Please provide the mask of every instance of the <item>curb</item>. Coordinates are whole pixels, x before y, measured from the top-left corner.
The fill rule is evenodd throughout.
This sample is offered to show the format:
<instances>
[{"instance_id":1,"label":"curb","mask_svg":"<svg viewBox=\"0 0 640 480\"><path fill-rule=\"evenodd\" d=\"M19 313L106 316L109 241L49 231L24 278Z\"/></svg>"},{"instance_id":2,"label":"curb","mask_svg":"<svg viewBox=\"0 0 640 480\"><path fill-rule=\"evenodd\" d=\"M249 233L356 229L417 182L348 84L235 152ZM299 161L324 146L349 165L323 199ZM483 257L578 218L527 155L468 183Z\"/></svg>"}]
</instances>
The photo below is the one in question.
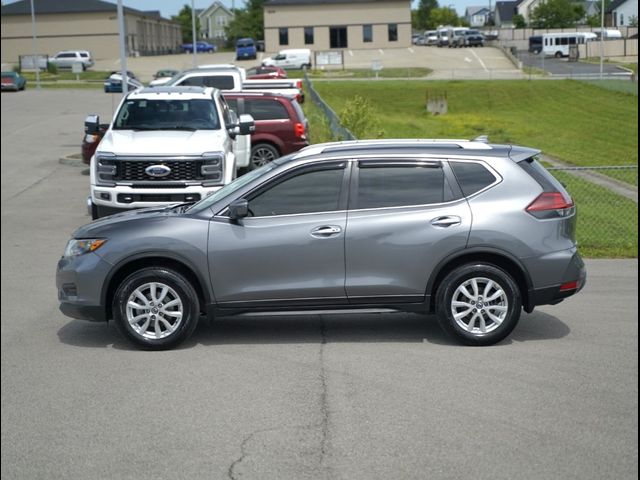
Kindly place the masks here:
<instances>
[{"instance_id":1,"label":"curb","mask_svg":"<svg viewBox=\"0 0 640 480\"><path fill-rule=\"evenodd\" d=\"M78 157L77 154L72 154L67 156L59 158L59 162L60 164L72 166L77 167L88 167L88 165L84 164L81 158Z\"/></svg>"}]
</instances>

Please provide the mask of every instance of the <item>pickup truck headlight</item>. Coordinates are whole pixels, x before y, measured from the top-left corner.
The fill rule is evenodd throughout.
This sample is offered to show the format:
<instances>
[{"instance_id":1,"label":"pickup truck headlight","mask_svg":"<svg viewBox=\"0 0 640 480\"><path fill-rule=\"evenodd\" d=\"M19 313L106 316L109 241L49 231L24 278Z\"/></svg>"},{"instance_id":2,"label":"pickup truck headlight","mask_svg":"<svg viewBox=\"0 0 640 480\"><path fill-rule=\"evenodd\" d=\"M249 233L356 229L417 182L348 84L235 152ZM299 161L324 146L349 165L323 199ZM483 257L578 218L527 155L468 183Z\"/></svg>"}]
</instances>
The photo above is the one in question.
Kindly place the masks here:
<instances>
[{"instance_id":1,"label":"pickup truck headlight","mask_svg":"<svg viewBox=\"0 0 640 480\"><path fill-rule=\"evenodd\" d=\"M107 241L104 239L70 239L67 245L64 252L64 257L71 257L76 256L95 251L103 245Z\"/></svg>"},{"instance_id":2,"label":"pickup truck headlight","mask_svg":"<svg viewBox=\"0 0 640 480\"><path fill-rule=\"evenodd\" d=\"M203 186L219 185L223 180L224 162L224 154L220 152L208 152L201 155L204 159L201 168L201 174L204 179Z\"/></svg>"},{"instance_id":3,"label":"pickup truck headlight","mask_svg":"<svg viewBox=\"0 0 640 480\"><path fill-rule=\"evenodd\" d=\"M114 179L117 172L115 154L103 152L99 152L96 156L96 179L98 184L102 186L115 186L115 181Z\"/></svg>"}]
</instances>

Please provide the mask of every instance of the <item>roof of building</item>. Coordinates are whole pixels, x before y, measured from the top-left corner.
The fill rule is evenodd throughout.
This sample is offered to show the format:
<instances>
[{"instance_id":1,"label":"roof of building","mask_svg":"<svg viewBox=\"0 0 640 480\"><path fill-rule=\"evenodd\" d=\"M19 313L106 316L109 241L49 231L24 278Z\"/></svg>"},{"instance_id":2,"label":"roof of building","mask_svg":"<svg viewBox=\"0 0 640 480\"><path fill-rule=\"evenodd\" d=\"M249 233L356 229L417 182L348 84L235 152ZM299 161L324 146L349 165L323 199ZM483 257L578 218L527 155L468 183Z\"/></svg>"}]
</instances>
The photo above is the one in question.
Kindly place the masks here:
<instances>
[{"instance_id":1,"label":"roof of building","mask_svg":"<svg viewBox=\"0 0 640 480\"><path fill-rule=\"evenodd\" d=\"M33 0L35 14L58 14L81 13L110 12L116 12L118 8L116 4L101 0ZM1 11L2 15L31 15L31 0L21 0L17 2L2 6ZM160 17L159 11L142 11L127 7L124 7L124 12L144 16Z\"/></svg>"},{"instance_id":2,"label":"roof of building","mask_svg":"<svg viewBox=\"0 0 640 480\"><path fill-rule=\"evenodd\" d=\"M606 13L611 13L629 0L614 0L609 6L606 10Z\"/></svg>"},{"instance_id":3,"label":"roof of building","mask_svg":"<svg viewBox=\"0 0 640 480\"><path fill-rule=\"evenodd\" d=\"M519 2L515 1L504 1L500 2L496 2L496 8L499 18L500 22L508 22L512 21L513 17L516 13L516 8Z\"/></svg>"},{"instance_id":4,"label":"roof of building","mask_svg":"<svg viewBox=\"0 0 640 480\"><path fill-rule=\"evenodd\" d=\"M470 6L466 8L465 16L472 16L483 13L489 14L489 8L486 6Z\"/></svg>"},{"instance_id":5,"label":"roof of building","mask_svg":"<svg viewBox=\"0 0 640 480\"><path fill-rule=\"evenodd\" d=\"M199 17L207 16L214 12L218 10L222 10L223 11L230 16L233 16L233 12L219 1L214 1L210 6L200 10L196 10L196 15Z\"/></svg>"},{"instance_id":6,"label":"roof of building","mask_svg":"<svg viewBox=\"0 0 640 480\"><path fill-rule=\"evenodd\" d=\"M384 1L402 1L407 3L407 7L410 8L409 3L404 0L266 0L264 3L265 6L276 5L312 5L335 4L367 3L376 3Z\"/></svg>"}]
</instances>

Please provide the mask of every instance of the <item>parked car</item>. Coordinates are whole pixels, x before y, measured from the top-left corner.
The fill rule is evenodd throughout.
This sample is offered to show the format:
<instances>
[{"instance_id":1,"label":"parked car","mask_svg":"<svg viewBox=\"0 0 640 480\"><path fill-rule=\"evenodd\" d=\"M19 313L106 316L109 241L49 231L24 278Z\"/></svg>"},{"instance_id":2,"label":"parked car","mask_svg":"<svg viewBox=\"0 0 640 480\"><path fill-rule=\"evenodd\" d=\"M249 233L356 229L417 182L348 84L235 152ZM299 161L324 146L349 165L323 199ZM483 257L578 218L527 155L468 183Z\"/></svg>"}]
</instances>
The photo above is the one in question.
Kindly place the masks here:
<instances>
[{"instance_id":1,"label":"parked car","mask_svg":"<svg viewBox=\"0 0 640 480\"><path fill-rule=\"evenodd\" d=\"M94 61L90 52L86 50L70 50L59 52L47 60L58 68L64 69L67 68L72 68L74 64L82 63L82 69L86 70L94 65Z\"/></svg>"},{"instance_id":2,"label":"parked car","mask_svg":"<svg viewBox=\"0 0 640 480\"><path fill-rule=\"evenodd\" d=\"M477 30L464 30L461 35L456 37L457 47L468 47L477 46L484 47L484 36Z\"/></svg>"},{"instance_id":3,"label":"parked car","mask_svg":"<svg viewBox=\"0 0 640 480\"><path fill-rule=\"evenodd\" d=\"M236 60L253 59L257 59L257 49L254 40L251 38L241 38L236 41Z\"/></svg>"},{"instance_id":4,"label":"parked car","mask_svg":"<svg viewBox=\"0 0 640 480\"><path fill-rule=\"evenodd\" d=\"M424 36L423 34L424 41L424 45L429 46L439 45L438 44L438 32L436 31L425 31Z\"/></svg>"},{"instance_id":5,"label":"parked car","mask_svg":"<svg viewBox=\"0 0 640 480\"><path fill-rule=\"evenodd\" d=\"M258 51L264 52L265 50L265 44L264 40L257 40L256 43L256 47Z\"/></svg>"},{"instance_id":6,"label":"parked car","mask_svg":"<svg viewBox=\"0 0 640 480\"><path fill-rule=\"evenodd\" d=\"M123 93L122 82L122 76L120 72L114 72L104 81L104 89L105 93ZM134 75L129 72L127 74L127 85L129 91L135 90L144 86Z\"/></svg>"},{"instance_id":7,"label":"parked car","mask_svg":"<svg viewBox=\"0 0 640 480\"><path fill-rule=\"evenodd\" d=\"M198 41L196 44L196 52L198 53L202 52L203 53L211 53L216 51L216 46L207 42L202 41ZM193 53L194 50L193 43L181 44L181 48L184 53Z\"/></svg>"},{"instance_id":8,"label":"parked car","mask_svg":"<svg viewBox=\"0 0 640 480\"><path fill-rule=\"evenodd\" d=\"M287 74L285 70L277 67L256 66L258 67L253 67L246 70L246 79L282 79L287 78Z\"/></svg>"},{"instance_id":9,"label":"parked car","mask_svg":"<svg viewBox=\"0 0 640 480\"><path fill-rule=\"evenodd\" d=\"M7 90L16 91L25 90L27 82L25 78L20 75L19 73L11 71L7 71L5 72L1 72L1 90L3 91Z\"/></svg>"},{"instance_id":10,"label":"parked car","mask_svg":"<svg viewBox=\"0 0 640 480\"><path fill-rule=\"evenodd\" d=\"M81 144L82 162L90 166L90 162L101 140L109 127L109 124L103 124L97 123L96 128L89 128L86 121L85 122L84 135Z\"/></svg>"},{"instance_id":11,"label":"parked car","mask_svg":"<svg viewBox=\"0 0 640 480\"><path fill-rule=\"evenodd\" d=\"M584 288L586 272L575 241L576 208L563 186L536 161L540 150L509 145L490 145L482 141L439 141L383 140L314 145L254 170L195 204L177 204L118 215L77 228L57 265L56 284L61 312L73 318L100 321L111 319L126 338L144 349L172 349L193 334L202 313L211 317L289 311L405 311L436 314L442 328L460 342L469 345L492 345L506 338L516 327L523 309L530 313L537 305L556 304Z\"/></svg>"},{"instance_id":12,"label":"parked car","mask_svg":"<svg viewBox=\"0 0 640 480\"><path fill-rule=\"evenodd\" d=\"M281 156L295 152L309 145L308 130L308 123L303 111L298 102L293 97L275 93L261 93L249 91L241 92L223 92L223 96L230 108L239 115L246 114L253 116L255 124L255 130L251 136L251 153L249 169L254 169L272 161Z\"/></svg>"},{"instance_id":13,"label":"parked car","mask_svg":"<svg viewBox=\"0 0 640 480\"><path fill-rule=\"evenodd\" d=\"M149 86L158 86L167 84L172 78L180 73L180 70L168 69L163 69L156 72L153 77L155 79L149 82Z\"/></svg>"}]
</instances>

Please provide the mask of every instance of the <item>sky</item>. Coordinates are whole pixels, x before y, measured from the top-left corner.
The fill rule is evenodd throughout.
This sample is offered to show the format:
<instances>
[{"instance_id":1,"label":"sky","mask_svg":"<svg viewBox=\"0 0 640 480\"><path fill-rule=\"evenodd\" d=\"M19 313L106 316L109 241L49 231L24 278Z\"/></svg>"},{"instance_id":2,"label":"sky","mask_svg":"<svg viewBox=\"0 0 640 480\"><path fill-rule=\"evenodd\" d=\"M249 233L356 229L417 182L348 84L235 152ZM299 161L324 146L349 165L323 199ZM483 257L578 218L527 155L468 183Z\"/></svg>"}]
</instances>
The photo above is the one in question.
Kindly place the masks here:
<instances>
[{"instance_id":1,"label":"sky","mask_svg":"<svg viewBox=\"0 0 640 480\"><path fill-rule=\"evenodd\" d=\"M160 10L162 15L168 18L173 15L176 15L181 8L186 4L191 5L191 0L123 0L123 5L140 10ZM438 0L441 7L452 5L461 17L463 15L467 6L472 6L489 5L488 0ZM214 0L194 0L195 9L202 9L211 5ZM244 0L235 0L235 8L241 8L244 4ZM222 0L221 2L230 9L232 6L232 0ZM417 6L419 0L413 0L413 9ZM116 0L108 0L116 4ZM492 0L492 5L496 1Z\"/></svg>"}]
</instances>

